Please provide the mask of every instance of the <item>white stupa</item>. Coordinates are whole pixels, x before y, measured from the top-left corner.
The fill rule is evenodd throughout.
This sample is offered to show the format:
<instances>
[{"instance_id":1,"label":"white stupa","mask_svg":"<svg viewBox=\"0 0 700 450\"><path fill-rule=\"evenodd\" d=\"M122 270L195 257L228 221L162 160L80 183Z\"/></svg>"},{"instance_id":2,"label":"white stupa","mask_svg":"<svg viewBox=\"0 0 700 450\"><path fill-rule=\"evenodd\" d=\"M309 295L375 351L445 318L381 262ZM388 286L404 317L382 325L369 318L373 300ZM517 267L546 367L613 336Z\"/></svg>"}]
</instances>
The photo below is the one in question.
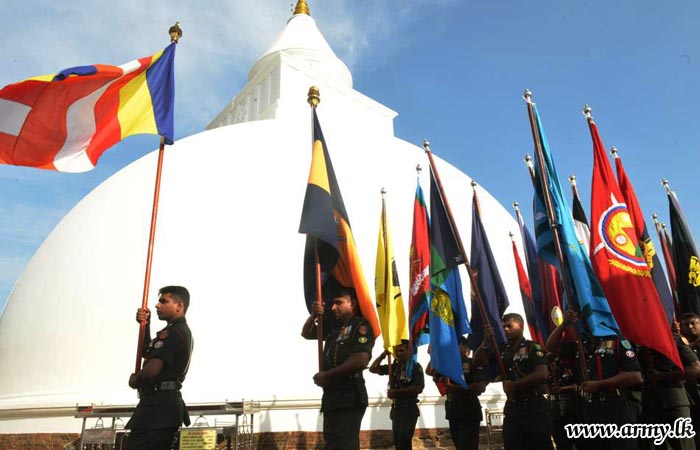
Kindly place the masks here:
<instances>
[{"instance_id":1,"label":"white stupa","mask_svg":"<svg viewBox=\"0 0 700 450\"><path fill-rule=\"evenodd\" d=\"M166 150L151 282L151 306L161 285L180 284L189 288L193 299L187 317L195 339L194 354L182 394L188 403L258 400L263 407L255 426L258 431L320 431L319 409L321 390L311 382L316 369L316 342L300 338L301 327L307 316L303 298L302 265L305 236L297 233L311 158L311 125L307 94L310 85L319 86L322 98L318 111L368 282L373 285L382 186L387 190L387 208L401 284L408 287L408 260L417 164L428 167L423 148L394 137L393 120L397 113L354 90L351 73L326 42L302 1L278 38L250 69L248 84L202 133L178 141ZM80 431L80 423L69 411L77 404L133 405L138 399L126 383L134 365L138 327L133 317L141 299L157 151L121 169L78 203L42 244L19 279L0 320L0 433ZM478 186L484 221L514 312L523 312L508 232L518 228L508 211ZM436 157L441 176L465 245L470 245L471 177ZM390 429L385 378L366 374L371 406L363 420L363 429ZM438 392L428 380L422 399L418 428L446 427ZM494 403L500 398L497 384L482 399ZM427 196L428 182L426 169L419 178ZM381 339L375 346L375 357L382 351ZM427 356L421 348L420 361L427 365ZM463 284L468 292L469 284L463 273ZM154 318L153 332L161 326Z\"/></svg>"}]
</instances>

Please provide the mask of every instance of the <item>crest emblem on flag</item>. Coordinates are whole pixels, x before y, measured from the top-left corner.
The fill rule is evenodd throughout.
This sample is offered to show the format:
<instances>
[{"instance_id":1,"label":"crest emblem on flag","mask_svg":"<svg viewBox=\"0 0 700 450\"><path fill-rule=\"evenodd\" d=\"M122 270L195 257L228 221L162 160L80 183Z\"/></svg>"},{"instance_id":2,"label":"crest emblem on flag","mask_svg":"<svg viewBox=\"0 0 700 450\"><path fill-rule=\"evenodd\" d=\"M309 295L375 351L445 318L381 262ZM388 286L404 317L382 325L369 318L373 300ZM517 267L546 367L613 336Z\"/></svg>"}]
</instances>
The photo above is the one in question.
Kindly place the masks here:
<instances>
[{"instance_id":1,"label":"crest emblem on flag","mask_svg":"<svg viewBox=\"0 0 700 450\"><path fill-rule=\"evenodd\" d=\"M634 232L634 227L626 205L618 203L611 206L603 212L600 217L598 229L602 244L609 250L609 256L616 258L610 260L610 263L615 265L619 268L624 270L636 272L640 270L648 273L648 266L646 260L630 234Z\"/></svg>"}]
</instances>

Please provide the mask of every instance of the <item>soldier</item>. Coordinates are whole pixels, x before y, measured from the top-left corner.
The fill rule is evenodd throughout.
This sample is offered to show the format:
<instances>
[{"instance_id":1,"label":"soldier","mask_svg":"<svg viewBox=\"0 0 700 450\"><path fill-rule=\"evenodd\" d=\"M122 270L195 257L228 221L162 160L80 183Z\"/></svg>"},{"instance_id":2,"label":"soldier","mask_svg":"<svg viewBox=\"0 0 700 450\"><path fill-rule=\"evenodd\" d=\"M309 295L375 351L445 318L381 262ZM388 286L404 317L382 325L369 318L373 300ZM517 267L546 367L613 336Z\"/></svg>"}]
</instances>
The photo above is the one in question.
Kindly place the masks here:
<instances>
[{"instance_id":1,"label":"soldier","mask_svg":"<svg viewBox=\"0 0 700 450\"><path fill-rule=\"evenodd\" d=\"M136 316L137 322L146 322L145 341L147 345L144 353L145 363L141 371L129 377L129 386L138 390L139 402L126 428L131 430L127 442L127 450L167 450L172 448L178 428L184 423L188 427L190 422L186 407L181 395L180 390L188 369L193 345L192 336L185 317L190 298L188 290L180 286L167 286L160 289L158 302L155 308L159 319L167 321L167 326L156 334L154 340L150 339L150 310L138 308Z\"/></svg>"},{"instance_id":2,"label":"soldier","mask_svg":"<svg viewBox=\"0 0 700 450\"><path fill-rule=\"evenodd\" d=\"M594 424L615 424L619 426L636 423L638 417L637 406L628 388L642 383L641 368L630 342L616 335L609 336L592 338L587 355L588 381L583 381L580 388L587 401L584 412L587 421ZM546 343L546 350L563 355L561 341L564 330L578 321L578 315L572 311L567 311L564 322L551 334ZM634 439L598 439L591 440L591 444L596 450L619 449L637 450L638 442Z\"/></svg>"},{"instance_id":3,"label":"soldier","mask_svg":"<svg viewBox=\"0 0 700 450\"><path fill-rule=\"evenodd\" d=\"M550 376L548 380L548 388L552 411L552 434L557 450L572 450L574 442L566 434L565 425L580 422L578 411L576 373L576 361L572 358L562 358L549 351L546 356L550 362L549 366ZM584 450L577 444L577 450Z\"/></svg>"},{"instance_id":4,"label":"soldier","mask_svg":"<svg viewBox=\"0 0 700 450\"><path fill-rule=\"evenodd\" d=\"M459 336L459 344L464 378L467 384L466 390L459 384L440 374L430 367L429 371L439 388L446 393L445 410L446 418L449 423L450 434L456 450L478 450L480 425L483 418L481 405L478 396L485 391L486 383L483 369L475 365L473 359L469 357L470 350L465 337Z\"/></svg>"},{"instance_id":5,"label":"soldier","mask_svg":"<svg viewBox=\"0 0 700 450\"><path fill-rule=\"evenodd\" d=\"M314 375L313 379L315 384L323 388L321 409L324 419L323 431L326 450L359 450L359 435L362 418L368 404L368 397L362 372L370 361L374 338L372 328L364 318L358 315L358 306L354 290L342 288L337 291L332 303L333 323L323 327L327 331L324 347L323 369ZM307 339L316 339L317 335L315 318L324 314L323 305L315 305L314 314L307 319L302 329L302 336Z\"/></svg>"},{"instance_id":6,"label":"soldier","mask_svg":"<svg viewBox=\"0 0 700 450\"><path fill-rule=\"evenodd\" d=\"M686 389L690 404L690 415L695 433L694 440L696 448L700 449L700 387L696 378L686 377ZM700 359L700 315L693 313L686 313L681 320L681 331L682 337L686 339L689 347Z\"/></svg>"},{"instance_id":7,"label":"soldier","mask_svg":"<svg viewBox=\"0 0 700 450\"><path fill-rule=\"evenodd\" d=\"M508 379L503 381L503 389L507 397L504 412L503 437L505 450L514 450L525 449L542 450L553 449L551 438L552 427L549 401L545 396L545 384L548 377L548 363L540 345L523 337L524 319L518 314L511 313L503 316L502 321L507 343L499 346ZM488 347L494 330L490 327L485 327L485 336L482 349ZM487 352L479 351L475 359L480 363L482 356ZM490 354L490 362L495 363L495 356Z\"/></svg>"},{"instance_id":8,"label":"soldier","mask_svg":"<svg viewBox=\"0 0 700 450\"><path fill-rule=\"evenodd\" d=\"M644 384L642 400L642 422L655 424L664 423L673 426L677 418L690 418L689 400L682 380L687 377L694 379L700 374L700 364L697 357L690 347L681 341L681 336L675 333L673 335L685 372L685 376L671 360L657 351L642 347L643 357L639 360L644 371ZM691 438L680 439L676 437L666 439L660 448L665 448L677 450L694 450L695 446ZM655 448L653 444L649 439L641 441L641 447L647 449Z\"/></svg>"},{"instance_id":9,"label":"soldier","mask_svg":"<svg viewBox=\"0 0 700 450\"><path fill-rule=\"evenodd\" d=\"M407 364L411 355L409 349L409 342L405 339L401 344L393 347L396 358L392 364L390 374L388 365L381 365L381 361L391 353L387 349L371 364L369 371L381 375L389 375L389 387L386 394L392 401L390 416L395 448L399 450L411 450L413 437L417 421L420 413L417 405L418 401L417 396L424 390L424 379L422 367L416 362L413 367L409 378L407 371Z\"/></svg>"}]
</instances>

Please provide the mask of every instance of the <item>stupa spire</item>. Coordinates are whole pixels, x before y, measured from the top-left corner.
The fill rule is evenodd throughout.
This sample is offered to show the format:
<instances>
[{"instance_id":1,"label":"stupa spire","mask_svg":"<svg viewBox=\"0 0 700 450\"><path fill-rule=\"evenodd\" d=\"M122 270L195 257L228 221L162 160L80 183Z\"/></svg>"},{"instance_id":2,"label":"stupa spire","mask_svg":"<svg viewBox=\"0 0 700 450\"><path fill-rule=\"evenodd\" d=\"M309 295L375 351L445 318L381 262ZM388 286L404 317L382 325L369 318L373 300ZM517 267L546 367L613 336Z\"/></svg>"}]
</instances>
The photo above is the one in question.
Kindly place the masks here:
<instances>
[{"instance_id":1,"label":"stupa spire","mask_svg":"<svg viewBox=\"0 0 700 450\"><path fill-rule=\"evenodd\" d=\"M305 0L298 0L297 4L294 10L294 15L301 14L305 14L310 16L310 12L307 4Z\"/></svg>"}]
</instances>

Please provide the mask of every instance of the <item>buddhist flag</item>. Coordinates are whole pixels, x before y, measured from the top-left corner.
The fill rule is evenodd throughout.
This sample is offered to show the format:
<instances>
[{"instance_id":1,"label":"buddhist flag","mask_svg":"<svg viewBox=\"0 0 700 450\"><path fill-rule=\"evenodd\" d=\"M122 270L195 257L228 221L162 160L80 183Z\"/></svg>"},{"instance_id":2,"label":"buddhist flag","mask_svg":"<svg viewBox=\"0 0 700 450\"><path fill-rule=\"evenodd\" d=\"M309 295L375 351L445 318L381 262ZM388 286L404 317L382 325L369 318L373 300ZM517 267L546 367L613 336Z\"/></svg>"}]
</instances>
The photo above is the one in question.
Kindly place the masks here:
<instances>
[{"instance_id":1,"label":"buddhist flag","mask_svg":"<svg viewBox=\"0 0 700 450\"><path fill-rule=\"evenodd\" d=\"M430 273L431 293L429 315L430 341L430 355L432 366L441 374L466 387L458 344L458 337L471 333L464 301L459 269L459 265L464 263L464 258L458 246L455 225L451 222L447 213L443 194L439 189L433 172L435 168L431 166L430 217L430 242L431 248Z\"/></svg>"},{"instance_id":2,"label":"buddhist flag","mask_svg":"<svg viewBox=\"0 0 700 450\"><path fill-rule=\"evenodd\" d=\"M635 226L608 159L595 122L589 116L588 121L593 142L594 157L591 202L591 221L593 228L591 235L591 259L593 266L607 297L612 311L624 337L642 346L656 350L666 356L678 366L682 366L666 315L650 273L646 260L639 246L635 231Z\"/></svg>"},{"instance_id":3,"label":"buddhist flag","mask_svg":"<svg viewBox=\"0 0 700 450\"><path fill-rule=\"evenodd\" d=\"M375 272L375 293L378 317L384 343L384 349L393 352L393 347L408 339L407 322L394 256L386 212L386 204L383 198L377 249Z\"/></svg>"},{"instance_id":4,"label":"buddhist flag","mask_svg":"<svg viewBox=\"0 0 700 450\"><path fill-rule=\"evenodd\" d=\"M361 315L369 322L376 336L380 336L380 329L371 297L364 277L347 214L328 151L316 113L314 108L313 113L313 149L311 168L303 207L299 232L307 235L304 259L304 286L307 309L310 313L317 298L316 285L316 250L321 273L323 301L330 302L338 285L355 290Z\"/></svg>"},{"instance_id":5,"label":"buddhist flag","mask_svg":"<svg viewBox=\"0 0 700 450\"><path fill-rule=\"evenodd\" d=\"M627 175L621 160L615 151L614 155L617 174L618 184L626 204L634 226L635 235L638 241L643 256L651 272L652 279L658 293L670 326L673 321L675 310L675 303L657 253L650 237L644 217L631 181Z\"/></svg>"},{"instance_id":6,"label":"buddhist flag","mask_svg":"<svg viewBox=\"0 0 700 450\"><path fill-rule=\"evenodd\" d=\"M35 77L6 86L0 90L0 163L68 172L83 172L92 169L106 150L128 136L136 134L157 134L163 136L166 144L173 144L174 80L174 57L176 44L172 43L168 47L152 56L141 58L120 66L98 65L71 67L55 74Z\"/></svg>"},{"instance_id":7,"label":"buddhist flag","mask_svg":"<svg viewBox=\"0 0 700 450\"><path fill-rule=\"evenodd\" d=\"M501 318L505 310L510 304L484 228L481 220L479 203L476 191L474 189L472 208L471 254L470 256L471 268L476 273L477 285L482 297L490 325L494 330L495 336L498 343L505 343L506 339L501 322ZM484 322L477 302L472 300L471 318L470 325L472 332L468 338L469 347L475 349L479 347L483 341L484 335Z\"/></svg>"},{"instance_id":8,"label":"buddhist flag","mask_svg":"<svg viewBox=\"0 0 700 450\"><path fill-rule=\"evenodd\" d=\"M407 367L407 373L410 377L409 367L417 361L417 347L429 343L428 313L429 307L428 297L430 293L430 252L429 229L429 219L423 192L419 182L416 188L414 202L412 236L409 259L410 267L409 279L410 283L409 290L409 328L412 358Z\"/></svg>"},{"instance_id":9,"label":"buddhist flag","mask_svg":"<svg viewBox=\"0 0 700 450\"><path fill-rule=\"evenodd\" d=\"M681 314L690 313L700 314L700 261L697 249L687 221L674 192L668 190L669 210L672 238L672 249L676 278L676 290Z\"/></svg>"},{"instance_id":10,"label":"buddhist flag","mask_svg":"<svg viewBox=\"0 0 700 450\"><path fill-rule=\"evenodd\" d=\"M553 211L560 234L561 245L566 267L562 269L556 256L554 243L546 206L543 175L540 171L540 164L535 164L535 191L534 210L535 230L538 253L541 258L557 267L562 277L566 276L573 291L574 301L593 336L601 337L618 334L619 330L602 289L593 271L587 251L577 238L570 209L565 199L545 134L534 102L532 106L544 160L541 164L544 166L550 194Z\"/></svg>"}]
</instances>

